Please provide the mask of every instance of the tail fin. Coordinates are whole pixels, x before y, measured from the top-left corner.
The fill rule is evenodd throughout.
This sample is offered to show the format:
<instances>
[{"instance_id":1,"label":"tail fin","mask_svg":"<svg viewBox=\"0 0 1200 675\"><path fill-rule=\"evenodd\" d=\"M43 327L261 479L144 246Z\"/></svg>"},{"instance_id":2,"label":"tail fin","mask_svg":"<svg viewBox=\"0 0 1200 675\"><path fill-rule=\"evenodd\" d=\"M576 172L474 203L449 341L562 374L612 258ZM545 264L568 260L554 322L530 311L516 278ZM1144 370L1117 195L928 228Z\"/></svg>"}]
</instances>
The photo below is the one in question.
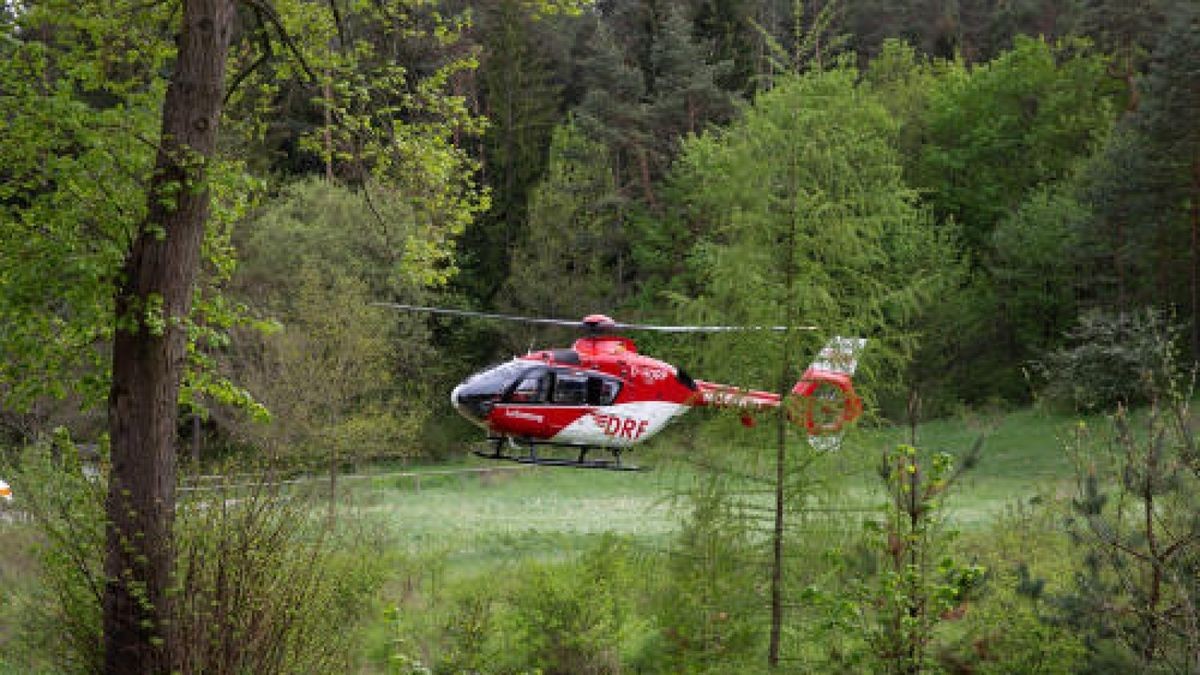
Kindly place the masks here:
<instances>
[{"instance_id":1,"label":"tail fin","mask_svg":"<svg viewBox=\"0 0 1200 675\"><path fill-rule=\"evenodd\" d=\"M865 347L866 339L858 338L834 337L819 353L815 360L792 390L792 394L802 401L797 421L807 428L810 443L818 450L834 450L839 449L845 425L857 419L862 414L862 401L854 391L852 380L857 364L859 355Z\"/></svg>"}]
</instances>

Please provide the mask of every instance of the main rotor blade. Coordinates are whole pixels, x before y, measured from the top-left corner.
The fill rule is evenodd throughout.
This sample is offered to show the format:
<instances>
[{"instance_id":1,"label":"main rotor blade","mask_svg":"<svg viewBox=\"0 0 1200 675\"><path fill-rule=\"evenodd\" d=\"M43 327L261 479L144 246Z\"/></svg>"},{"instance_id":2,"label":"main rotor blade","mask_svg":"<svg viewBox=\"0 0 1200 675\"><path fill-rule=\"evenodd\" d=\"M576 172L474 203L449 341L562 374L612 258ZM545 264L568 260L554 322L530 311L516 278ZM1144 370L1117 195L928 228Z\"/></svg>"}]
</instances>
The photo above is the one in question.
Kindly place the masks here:
<instances>
[{"instance_id":1,"label":"main rotor blade","mask_svg":"<svg viewBox=\"0 0 1200 675\"><path fill-rule=\"evenodd\" d=\"M614 323L613 330L637 330L670 333L718 333L759 331L786 332L790 328L786 326L674 326ZM792 326L789 330L802 331L817 331L817 326Z\"/></svg>"},{"instance_id":2,"label":"main rotor blade","mask_svg":"<svg viewBox=\"0 0 1200 675\"><path fill-rule=\"evenodd\" d=\"M409 311L454 316L576 328L594 333L612 332L625 330L670 333L724 333L758 331L785 332L790 328L785 326L676 326L622 323L605 321L596 324L588 321L530 317L447 308L411 305L387 302L375 302L371 305ZM816 331L816 326L793 326L790 330L803 331Z\"/></svg>"},{"instance_id":3,"label":"main rotor blade","mask_svg":"<svg viewBox=\"0 0 1200 675\"><path fill-rule=\"evenodd\" d=\"M536 324L562 326L576 328L585 328L584 324L577 320L572 321L555 319L528 317L480 312L470 310L410 305L386 302L375 302L371 305L402 310L463 317L499 320Z\"/></svg>"}]
</instances>

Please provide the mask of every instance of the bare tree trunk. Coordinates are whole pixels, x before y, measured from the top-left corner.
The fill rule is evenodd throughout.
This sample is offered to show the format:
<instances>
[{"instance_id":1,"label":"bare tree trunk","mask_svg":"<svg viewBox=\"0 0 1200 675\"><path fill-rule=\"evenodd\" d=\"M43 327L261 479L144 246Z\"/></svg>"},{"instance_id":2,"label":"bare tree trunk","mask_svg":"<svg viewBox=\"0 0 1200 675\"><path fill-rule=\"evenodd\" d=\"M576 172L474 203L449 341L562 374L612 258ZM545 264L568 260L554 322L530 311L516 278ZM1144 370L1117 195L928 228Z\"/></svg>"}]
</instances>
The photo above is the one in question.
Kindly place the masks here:
<instances>
[{"instance_id":1,"label":"bare tree trunk","mask_svg":"<svg viewBox=\"0 0 1200 675\"><path fill-rule=\"evenodd\" d=\"M1127 286L1123 250L1125 243L1125 236L1123 220L1125 214L1119 214L1116 224L1116 241L1113 252L1114 265L1117 276L1117 308L1119 312L1124 312L1127 305Z\"/></svg>"},{"instance_id":2,"label":"bare tree trunk","mask_svg":"<svg viewBox=\"0 0 1200 675\"><path fill-rule=\"evenodd\" d=\"M162 139L148 193L148 217L127 255L115 297L117 325L113 348L112 381L108 406L112 464L106 508L108 516L103 623L106 673L168 673L176 666L177 640L169 623L171 604L169 591L173 562L172 535L175 501L178 386L186 354L185 321L189 313L209 203L203 184L204 162L213 152L224 91L226 54L235 13L233 0L184 0L178 57L163 107Z\"/></svg>"},{"instance_id":3,"label":"bare tree trunk","mask_svg":"<svg viewBox=\"0 0 1200 675\"><path fill-rule=\"evenodd\" d=\"M333 157L334 153L332 131L333 122L332 117L333 95L330 79L331 76L327 69L325 82L321 85L324 99L323 111L324 119L323 139L325 154L325 180L332 183L334 179L334 162Z\"/></svg>"},{"instance_id":4,"label":"bare tree trunk","mask_svg":"<svg viewBox=\"0 0 1200 675\"><path fill-rule=\"evenodd\" d=\"M638 146L635 150L640 171L641 185L643 191L643 195L648 205L654 210L658 210L658 204L653 189L653 183L648 153L644 147Z\"/></svg>"},{"instance_id":5,"label":"bare tree trunk","mask_svg":"<svg viewBox=\"0 0 1200 675\"><path fill-rule=\"evenodd\" d=\"M1190 198L1191 214L1191 242L1190 251L1191 265L1190 288L1192 317L1191 328L1192 358L1200 361L1200 156L1195 156L1192 163L1192 188Z\"/></svg>"},{"instance_id":6,"label":"bare tree trunk","mask_svg":"<svg viewBox=\"0 0 1200 675\"><path fill-rule=\"evenodd\" d=\"M788 329L784 336L778 392L780 403L776 420L776 455L774 497L774 517L772 539L772 564L770 594L771 619L768 650L768 667L772 670L778 670L782 644L783 602L783 555L785 527L785 489L787 449L787 397L791 384L791 354L793 331L789 328L796 323L796 303L794 299L794 291L796 283L795 254L797 222L794 216L790 221L783 256L785 298L787 299L784 317Z\"/></svg>"},{"instance_id":7,"label":"bare tree trunk","mask_svg":"<svg viewBox=\"0 0 1200 675\"><path fill-rule=\"evenodd\" d=\"M780 659L783 615L783 600L782 596L783 574L784 500L784 492L786 451L785 406L781 405L777 417L776 461L774 517L772 540L772 564L770 596L771 620L769 638L768 667L773 670L778 668Z\"/></svg>"},{"instance_id":8,"label":"bare tree trunk","mask_svg":"<svg viewBox=\"0 0 1200 675\"><path fill-rule=\"evenodd\" d=\"M1156 653L1158 649L1158 635L1160 615L1159 605L1161 600L1164 569L1163 561L1160 555L1155 527L1155 515L1154 493L1150 486L1154 473L1148 473L1145 479L1146 487L1142 496L1144 500L1144 525L1149 555L1150 588L1146 602L1147 608L1145 621L1146 629L1145 641L1141 646L1141 655L1143 662L1148 666L1154 663ZM1157 473L1158 467L1152 456L1148 470Z\"/></svg>"}]
</instances>

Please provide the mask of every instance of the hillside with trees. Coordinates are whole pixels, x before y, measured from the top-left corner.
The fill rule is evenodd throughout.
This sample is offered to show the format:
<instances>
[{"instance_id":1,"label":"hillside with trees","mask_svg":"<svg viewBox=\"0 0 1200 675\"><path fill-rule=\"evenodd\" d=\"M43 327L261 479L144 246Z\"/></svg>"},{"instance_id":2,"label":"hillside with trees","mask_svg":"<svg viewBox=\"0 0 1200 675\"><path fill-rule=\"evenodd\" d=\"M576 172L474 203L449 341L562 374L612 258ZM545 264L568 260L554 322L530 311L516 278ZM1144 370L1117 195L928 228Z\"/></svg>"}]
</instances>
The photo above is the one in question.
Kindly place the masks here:
<instances>
[{"instance_id":1,"label":"hillside with trees","mask_svg":"<svg viewBox=\"0 0 1200 675\"><path fill-rule=\"evenodd\" d=\"M607 672L749 672L790 667L779 651L824 672L1196 672L1200 667L1200 531L1193 488L1200 477L1192 388L1200 359L1200 7L1192 0L164 0L14 0L0 6L0 476L28 495L27 522L0 526L28 546L29 581L13 592L43 624L0 628L0 668L89 672L328 672L366 666L357 638L321 643L320 631L378 620L380 599L397 583L430 620L392 620L391 672ZM563 560L526 560L528 581L495 590L468 574L435 607L429 579L400 569L363 518L338 506L351 489L338 476L384 467L461 461L479 432L453 413L446 392L483 365L572 338L552 330L387 312L384 302L572 319L599 312L630 322L818 326L817 336L639 337L639 346L714 380L775 385L833 334L870 339L857 381L869 411L843 459L830 460L805 444L768 424L747 432L720 414L682 424L662 442L662 456L688 455L679 526L669 542L646 550L617 535ZM1029 521L1053 522L1061 565L1040 570L1012 557L975 564L972 549L945 533L944 501L978 460L971 440L949 456L918 448L920 423L1016 412L1030 407L1079 422L1044 447L1073 461L1071 495L1039 495ZM758 559L783 520L813 526L840 506L825 488L878 465L882 512L824 523L829 540L768 562L793 580L773 588L727 560ZM257 491L239 508L208 509L193 496L197 475L235 486L248 474L268 485L318 473L324 493L309 503L276 488ZM78 458L95 456L103 481L81 480ZM779 496L774 524L757 511L766 492ZM1013 635L990 630L1006 611L1017 619ZM299 575L293 588L264 582L271 572ZM327 608L322 624L284 608ZM488 637L497 631L524 637L519 648ZM56 651L46 633L56 623L67 638ZM2 655L20 641L26 662Z\"/></svg>"}]
</instances>

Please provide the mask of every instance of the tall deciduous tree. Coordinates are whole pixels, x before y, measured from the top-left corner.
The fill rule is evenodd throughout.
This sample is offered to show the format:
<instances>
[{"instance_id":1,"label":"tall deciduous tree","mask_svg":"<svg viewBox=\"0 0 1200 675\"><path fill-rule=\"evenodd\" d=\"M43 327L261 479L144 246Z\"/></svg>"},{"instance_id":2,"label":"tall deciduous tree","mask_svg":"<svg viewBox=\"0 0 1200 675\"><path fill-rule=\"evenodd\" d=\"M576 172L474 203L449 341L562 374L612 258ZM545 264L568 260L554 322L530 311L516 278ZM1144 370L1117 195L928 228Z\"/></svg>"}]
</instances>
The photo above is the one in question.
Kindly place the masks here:
<instances>
[{"instance_id":1,"label":"tall deciduous tree","mask_svg":"<svg viewBox=\"0 0 1200 675\"><path fill-rule=\"evenodd\" d=\"M409 257L401 244L411 238L419 238L424 227L417 215L394 200L375 200L374 207L383 223L377 222L365 195L318 178L289 184L236 235L240 263L226 293L276 321L280 330L263 332L254 326L232 331L229 342L213 358L271 414L267 425L232 406L211 406L209 412L220 426L274 459L294 465L328 466L332 452L340 462L406 454L417 447L413 437L431 412L429 384L443 360L435 357L422 320L383 311L369 303L380 298L403 297L419 301L429 274L423 261Z\"/></svg>"},{"instance_id":2,"label":"tall deciduous tree","mask_svg":"<svg viewBox=\"0 0 1200 675\"><path fill-rule=\"evenodd\" d=\"M163 105L162 129L155 167L147 193L148 212L126 256L116 292L117 329L114 340L109 412L112 466L107 507L109 517L104 606L105 670L110 673L167 672L174 667L176 645L169 625L175 498L175 447L179 384L186 358L186 332L209 207L205 170L215 146L224 97L225 71L236 6L233 0L186 0L183 7L178 55Z\"/></svg>"},{"instance_id":3,"label":"tall deciduous tree","mask_svg":"<svg viewBox=\"0 0 1200 675\"><path fill-rule=\"evenodd\" d=\"M1107 87L1103 61L1100 57L1072 55L1066 46L1056 48L1039 39L1019 38L1014 49L989 63L970 68L960 66L945 71L929 97L927 140L911 177L917 187L928 190L938 218L953 221L961 231L962 240L977 261L986 254L988 238L996 224L1017 208L1033 187L1067 177L1078 158L1105 138L1113 116L1111 87Z\"/></svg>"},{"instance_id":4,"label":"tall deciduous tree","mask_svg":"<svg viewBox=\"0 0 1200 675\"><path fill-rule=\"evenodd\" d=\"M112 15L104 14L94 3L22 2L23 11L6 30L0 69L0 115L5 121L0 140L0 300L0 407L20 411L41 398L74 395L86 404L97 405L107 396L108 351L100 346L112 336L112 278L147 207L142 182L153 164L153 146L144 140L154 137L161 120L162 81L146 74L160 71L170 56L156 25L167 20L166 8L130 19L131 9L123 3L110 8Z\"/></svg>"},{"instance_id":5,"label":"tall deciduous tree","mask_svg":"<svg viewBox=\"0 0 1200 675\"><path fill-rule=\"evenodd\" d=\"M924 192L943 228L958 239L973 267L970 282L942 302L929 320L946 339L932 343L921 360L927 365L921 378L951 384L966 401L997 395L1019 398L1028 388L1014 364L1026 359L1042 340L1026 343L1028 325L1063 325L1061 316L1046 321L1016 312L1038 312L1043 305L1022 300L1009 272L1015 250L996 248L1018 245L1023 234L1014 231L1025 219L1049 217L1051 222L1068 213L1069 189L1051 187L1072 179L1082 159L1105 141L1115 115L1115 82L1106 75L1104 59L1070 44L1052 46L1041 40L1019 37L1014 48L988 63L969 66L961 61L932 64L933 81L928 95L915 109L918 113L907 136L920 144L907 172L910 183ZM1066 201L1058 201L1059 213L1051 215L1047 204L1026 204L1044 198L1048 191L1058 190ZM1014 227L997 234L1004 223Z\"/></svg>"},{"instance_id":6,"label":"tall deciduous tree","mask_svg":"<svg viewBox=\"0 0 1200 675\"><path fill-rule=\"evenodd\" d=\"M190 344L211 331L209 310L221 308L197 282L229 274L228 231L205 225L235 221L246 203L230 178L242 172L218 156L217 129L227 95L246 113L278 104L254 70L281 53L297 59L275 71L306 71L305 62L320 63L326 73L355 73L354 60L364 58L379 79L347 81L348 90L325 89L326 124L341 124L316 143L337 160L388 183L384 193L406 203L418 230L393 249L424 284L444 280L449 270L446 243L482 203L452 139L454 131L473 128L460 98L444 94L452 70L471 66L469 59L407 76L379 63L374 45L356 41L357 51L327 55L343 27L338 9L249 2L244 17L258 17L258 29L242 33L286 46L278 50L255 42L239 55L237 76L225 77L239 6L235 0L186 0L182 3L84 3L47 0L24 3L5 30L6 59L0 66L3 117L15 123L0 135L6 161L0 193L0 281L1 351L6 355L0 386L5 406L66 391L79 381L95 401L107 389L112 463L108 499L107 583L103 589L105 669L111 672L167 672L177 665L171 595L177 406L197 399L179 386L198 367ZM370 35L382 48L422 33L402 22L396 4L377 3L355 17L354 26L383 26ZM262 126L249 114L234 131L255 131ZM214 382L202 375L187 383L193 394ZM217 264L202 274L202 255ZM255 97L235 85L254 83ZM226 151L245 149L231 142Z\"/></svg>"}]
</instances>

